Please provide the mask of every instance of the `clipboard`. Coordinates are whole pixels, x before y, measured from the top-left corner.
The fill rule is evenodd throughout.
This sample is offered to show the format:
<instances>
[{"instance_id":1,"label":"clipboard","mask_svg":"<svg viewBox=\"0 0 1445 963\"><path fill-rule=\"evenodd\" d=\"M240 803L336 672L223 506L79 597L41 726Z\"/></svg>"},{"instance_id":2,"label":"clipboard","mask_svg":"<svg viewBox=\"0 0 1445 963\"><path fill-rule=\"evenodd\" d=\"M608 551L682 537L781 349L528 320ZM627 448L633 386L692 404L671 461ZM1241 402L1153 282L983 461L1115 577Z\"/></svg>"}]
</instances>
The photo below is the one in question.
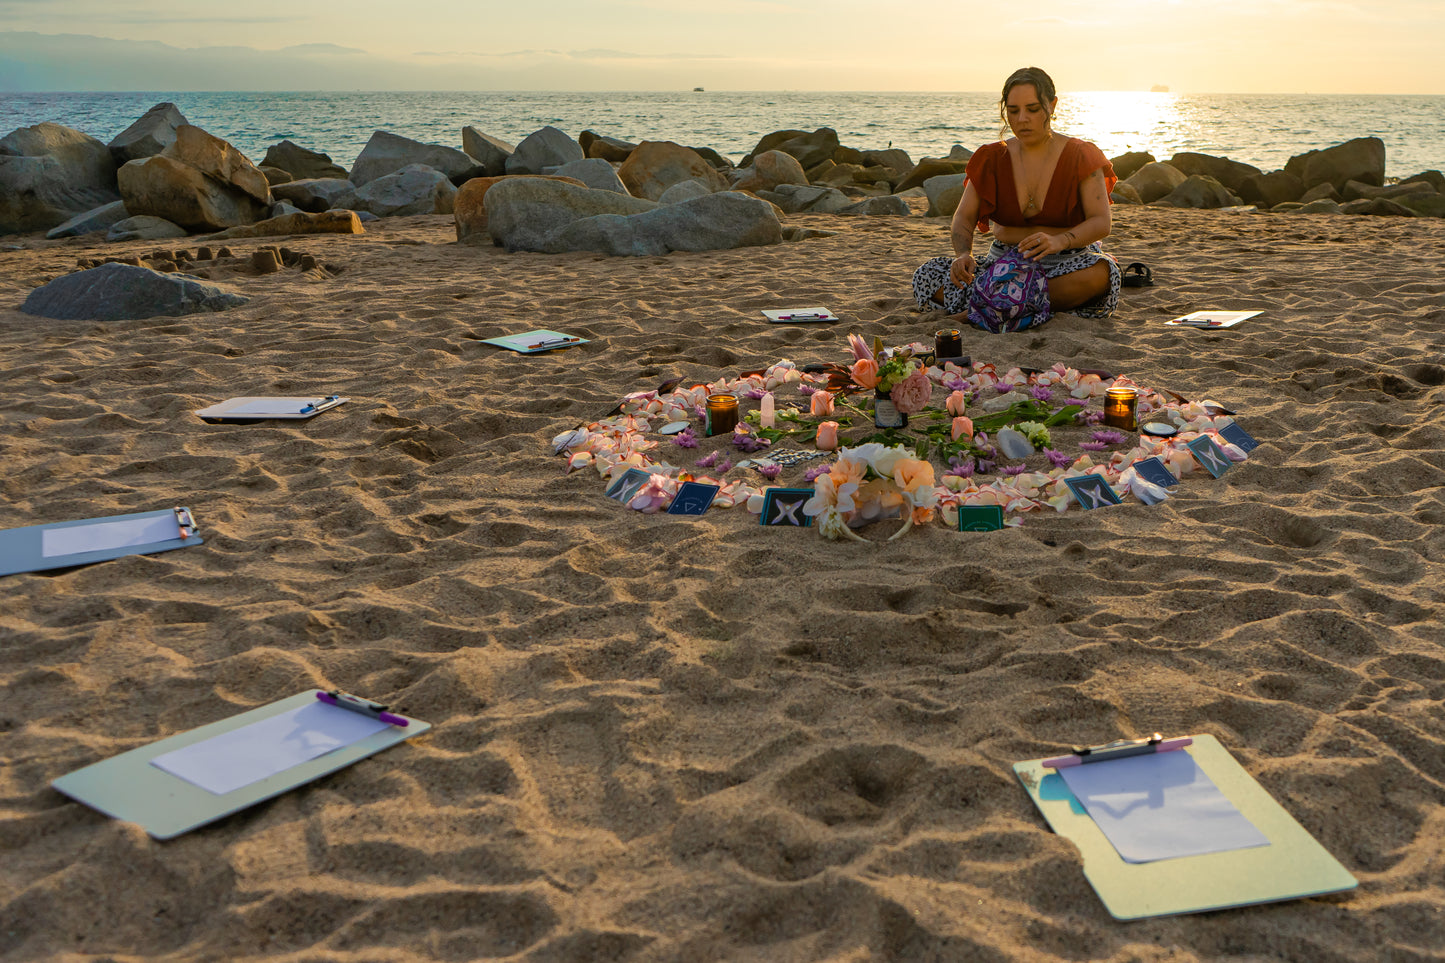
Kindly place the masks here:
<instances>
[{"instance_id":1,"label":"clipboard","mask_svg":"<svg viewBox=\"0 0 1445 963\"><path fill-rule=\"evenodd\" d=\"M308 419L350 400L337 394L323 397L282 397L250 396L233 398L197 411L196 415L209 423L248 422L273 419L298 420Z\"/></svg>"},{"instance_id":2,"label":"clipboard","mask_svg":"<svg viewBox=\"0 0 1445 963\"><path fill-rule=\"evenodd\" d=\"M770 323L799 323L835 321L840 319L829 309L822 306L812 306L810 307L779 309L765 309L761 312Z\"/></svg>"},{"instance_id":3,"label":"clipboard","mask_svg":"<svg viewBox=\"0 0 1445 963\"><path fill-rule=\"evenodd\" d=\"M70 521L4 530L0 530L0 576L78 566L138 554L150 554L203 544L189 509L179 508Z\"/></svg>"},{"instance_id":4,"label":"clipboard","mask_svg":"<svg viewBox=\"0 0 1445 963\"><path fill-rule=\"evenodd\" d=\"M545 329L539 329L519 334L480 339L481 343L493 345L523 354L537 353L578 346L589 343L589 339Z\"/></svg>"},{"instance_id":5,"label":"clipboard","mask_svg":"<svg viewBox=\"0 0 1445 963\"><path fill-rule=\"evenodd\" d=\"M1142 863L1126 863L1054 769L1044 768L1043 758L1017 763L1012 768L1053 831L1076 844L1083 859L1083 873L1113 918L1126 921L1161 916L1203 912L1333 893L1355 888L1357 880L1251 777L1212 735L1194 735L1190 746L1176 751L1189 753L1231 803L1267 837L1270 845Z\"/></svg>"},{"instance_id":6,"label":"clipboard","mask_svg":"<svg viewBox=\"0 0 1445 963\"><path fill-rule=\"evenodd\" d=\"M404 715L408 726L389 726L361 740L219 796L151 764L155 758L307 705L320 704L315 688L187 732L181 733L66 774L52 781L52 788L113 818L139 824L153 839L170 839L335 772L431 728L430 724Z\"/></svg>"}]
</instances>

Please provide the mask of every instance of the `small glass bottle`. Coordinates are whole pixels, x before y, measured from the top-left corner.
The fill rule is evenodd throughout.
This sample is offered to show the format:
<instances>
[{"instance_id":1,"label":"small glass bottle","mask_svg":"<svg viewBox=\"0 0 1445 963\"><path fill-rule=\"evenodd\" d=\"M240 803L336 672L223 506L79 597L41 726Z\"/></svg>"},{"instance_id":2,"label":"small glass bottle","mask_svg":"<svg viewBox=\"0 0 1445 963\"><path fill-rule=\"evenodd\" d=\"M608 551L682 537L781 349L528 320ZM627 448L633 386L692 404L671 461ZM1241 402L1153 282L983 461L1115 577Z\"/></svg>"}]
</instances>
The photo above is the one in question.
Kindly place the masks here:
<instances>
[{"instance_id":1,"label":"small glass bottle","mask_svg":"<svg viewBox=\"0 0 1445 963\"><path fill-rule=\"evenodd\" d=\"M900 412L893 403L889 392L879 391L875 393L874 406L874 418L875 426L882 429L893 429L906 427L908 419L906 414Z\"/></svg>"},{"instance_id":2,"label":"small glass bottle","mask_svg":"<svg viewBox=\"0 0 1445 963\"><path fill-rule=\"evenodd\" d=\"M708 396L706 404L708 436L730 433L736 428L738 421L738 400L735 395L721 393Z\"/></svg>"},{"instance_id":3,"label":"small glass bottle","mask_svg":"<svg viewBox=\"0 0 1445 963\"><path fill-rule=\"evenodd\" d=\"M962 347L961 332L956 329L944 329L935 332L935 356L938 364L947 359L959 358L962 354Z\"/></svg>"},{"instance_id":4,"label":"small glass bottle","mask_svg":"<svg viewBox=\"0 0 1445 963\"><path fill-rule=\"evenodd\" d=\"M1138 393L1135 389L1127 387L1110 387L1106 392L1104 407L1104 423L1110 427L1133 432L1137 427L1137 399Z\"/></svg>"}]
</instances>

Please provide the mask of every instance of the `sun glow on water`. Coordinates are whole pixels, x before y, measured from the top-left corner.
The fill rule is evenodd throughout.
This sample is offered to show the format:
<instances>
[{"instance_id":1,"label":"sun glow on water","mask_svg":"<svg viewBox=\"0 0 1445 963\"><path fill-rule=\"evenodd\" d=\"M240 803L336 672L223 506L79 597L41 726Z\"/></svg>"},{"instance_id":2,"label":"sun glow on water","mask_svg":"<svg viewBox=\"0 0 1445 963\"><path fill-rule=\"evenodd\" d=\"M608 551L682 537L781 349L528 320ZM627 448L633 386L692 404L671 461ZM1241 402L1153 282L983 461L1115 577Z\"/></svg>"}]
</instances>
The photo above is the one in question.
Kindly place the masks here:
<instances>
[{"instance_id":1,"label":"sun glow on water","mask_svg":"<svg viewBox=\"0 0 1445 963\"><path fill-rule=\"evenodd\" d=\"M1132 151L1149 151L1162 160L1183 149L1190 141L1189 130L1195 124L1182 108L1181 95L1164 92L1098 91L1071 94L1060 98L1058 126L1060 130L1093 142L1109 157Z\"/></svg>"}]
</instances>

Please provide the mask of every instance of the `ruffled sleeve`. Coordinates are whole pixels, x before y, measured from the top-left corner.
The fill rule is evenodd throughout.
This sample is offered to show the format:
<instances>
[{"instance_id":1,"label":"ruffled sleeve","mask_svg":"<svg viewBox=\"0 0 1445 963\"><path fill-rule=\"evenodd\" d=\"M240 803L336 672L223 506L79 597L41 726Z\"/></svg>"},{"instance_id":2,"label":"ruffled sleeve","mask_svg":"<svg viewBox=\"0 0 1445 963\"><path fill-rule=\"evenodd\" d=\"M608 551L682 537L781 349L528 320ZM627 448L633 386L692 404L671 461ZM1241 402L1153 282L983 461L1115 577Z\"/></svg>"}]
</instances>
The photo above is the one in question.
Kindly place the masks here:
<instances>
[{"instance_id":1,"label":"ruffled sleeve","mask_svg":"<svg viewBox=\"0 0 1445 963\"><path fill-rule=\"evenodd\" d=\"M986 234L990 228L990 221L998 208L999 186L999 159L1006 156L1006 145L999 142L984 145L970 157L966 169L966 183L972 184L979 203L977 230Z\"/></svg>"},{"instance_id":2,"label":"ruffled sleeve","mask_svg":"<svg viewBox=\"0 0 1445 963\"><path fill-rule=\"evenodd\" d=\"M1080 148L1077 152L1078 161L1076 171L1077 183L1082 184L1094 171L1102 168L1106 185L1106 194L1112 194L1119 179L1115 174L1111 163L1097 146L1090 141L1076 140Z\"/></svg>"}]
</instances>

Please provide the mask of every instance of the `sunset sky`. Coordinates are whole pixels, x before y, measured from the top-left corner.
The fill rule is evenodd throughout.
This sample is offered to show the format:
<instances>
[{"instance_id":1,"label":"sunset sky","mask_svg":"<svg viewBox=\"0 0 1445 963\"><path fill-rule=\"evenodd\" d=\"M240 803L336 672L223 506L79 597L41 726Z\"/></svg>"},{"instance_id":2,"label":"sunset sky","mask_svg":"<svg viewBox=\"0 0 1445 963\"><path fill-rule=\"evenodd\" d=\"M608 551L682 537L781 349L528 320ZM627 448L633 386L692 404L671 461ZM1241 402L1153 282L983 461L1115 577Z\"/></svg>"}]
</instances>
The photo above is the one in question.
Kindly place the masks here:
<instances>
[{"instance_id":1,"label":"sunset sky","mask_svg":"<svg viewBox=\"0 0 1445 963\"><path fill-rule=\"evenodd\" d=\"M988 91L1014 67L1042 65L1065 90L1144 90L1161 83L1176 92L1445 93L1445 2L1438 0L1115 0L1107 5L1039 0L1008 4L921 0L895 6L857 0L651 0L508 2L432 0L410 4L376 0L305 6L292 0L249 0L244 4L180 4L168 0L0 0L0 90L311 90L315 89L588 90L759 90Z\"/></svg>"}]
</instances>

